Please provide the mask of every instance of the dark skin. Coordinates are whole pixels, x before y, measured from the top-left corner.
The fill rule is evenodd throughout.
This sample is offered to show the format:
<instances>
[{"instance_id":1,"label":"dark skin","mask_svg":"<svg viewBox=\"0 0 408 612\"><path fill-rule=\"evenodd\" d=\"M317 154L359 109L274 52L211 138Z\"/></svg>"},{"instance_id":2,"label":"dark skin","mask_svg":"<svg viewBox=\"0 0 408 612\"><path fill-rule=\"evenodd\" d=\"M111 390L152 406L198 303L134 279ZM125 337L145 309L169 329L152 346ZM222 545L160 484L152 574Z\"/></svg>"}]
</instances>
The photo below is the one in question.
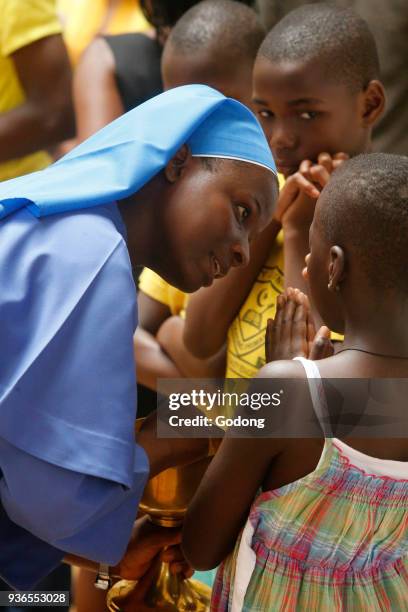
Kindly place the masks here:
<instances>
[{"instance_id":1,"label":"dark skin","mask_svg":"<svg viewBox=\"0 0 408 612\"><path fill-rule=\"evenodd\" d=\"M191 299L187 313L185 341L190 351L197 356L208 357L223 344L230 326L251 289L270 250L269 246L282 226L284 232L285 265L284 270L285 286L297 287L307 291L301 272L305 255L308 251L308 233L313 217L317 197L337 166L348 157L370 150L372 128L383 112L385 101L384 89L379 81L373 80L360 92L351 92L345 85L328 82L324 69L318 62L274 63L258 55L253 72L253 106L263 127L279 170L287 180L280 194L271 229L254 244L254 260L250 270L235 273L235 290L232 284L232 276L202 291ZM221 320L214 326L213 304L223 303Z\"/></svg>"},{"instance_id":2,"label":"dark skin","mask_svg":"<svg viewBox=\"0 0 408 612\"><path fill-rule=\"evenodd\" d=\"M169 242L168 251L178 262L183 258L187 265L183 267L183 275L181 281L176 277L177 267L169 258L156 261L156 253L152 253L151 263L145 263L146 267L162 266L160 275L174 285L178 282L182 282L186 290L194 290L203 284L211 285L215 278L225 274L231 268L247 264L249 255L249 240L255 235L258 228L266 225L268 217L272 214L273 195L276 194L275 180L271 172L267 178L268 186L262 185L264 172L256 166L248 169L254 178L251 189L243 189L239 181L240 166L233 164L223 164L223 171L209 172L197 159L184 157L182 152L174 165L167 170L169 184L173 186L180 176L185 173L189 185L183 192L183 203L193 196L189 186L192 187L190 166L196 170L205 195L203 199L207 206L211 206L213 220L219 218L221 222L213 223L214 229L212 239L215 246L210 253L199 245L207 241L209 223L204 223L206 214L205 208L201 213L196 205L194 212L196 220L194 232L185 232L185 223L181 226L171 213L170 207L165 208L165 221L168 227L172 229L167 236L162 234L162 244ZM168 377L177 377L178 372L197 372L197 360L190 360L193 369L184 370L167 359L143 332L136 332L136 351L144 351L144 357L155 359L160 358L163 368L162 372ZM160 304L154 313L147 316L151 334L160 328L161 319L166 313ZM168 188L176 213L182 215L182 205L179 197L174 189ZM210 186L214 178L220 183L221 189L215 197ZM157 224L156 217L152 218L157 236L166 231ZM199 261L192 256L191 249L204 251ZM179 326L178 345L182 344L182 331ZM211 361L209 372L213 373L215 362ZM158 369L153 372L156 379L161 374ZM133 211L137 207L127 207L124 212ZM149 377L145 377L148 383L155 383ZM146 315L142 311L142 323ZM188 282L192 275L197 278ZM205 364L201 375L206 372ZM190 209L189 216L193 217ZM184 254L181 249L188 251Z\"/></svg>"},{"instance_id":3,"label":"dark skin","mask_svg":"<svg viewBox=\"0 0 408 612\"><path fill-rule=\"evenodd\" d=\"M222 171L212 171L203 165L199 158L193 158L185 145L174 157L165 169L135 195L118 203L128 231L128 247L132 264L147 266L155 271L172 285L186 292L192 292L204 285L211 285L216 277L225 275L231 268L246 265L249 257L249 241L266 226L271 218L274 204L275 180L272 172L250 163L221 162Z\"/></svg>"},{"instance_id":4,"label":"dark skin","mask_svg":"<svg viewBox=\"0 0 408 612\"><path fill-rule=\"evenodd\" d=\"M54 35L41 39L19 49L10 55L25 94L26 99L21 105L0 115L0 158L1 162L27 155L39 150L49 148L74 134L75 125L71 94L71 71L65 47L61 35Z\"/></svg>"},{"instance_id":5,"label":"dark skin","mask_svg":"<svg viewBox=\"0 0 408 612\"><path fill-rule=\"evenodd\" d=\"M138 382L151 389L156 391L158 378L178 378L182 377L181 371L173 360L166 353L161 346L156 337L161 325L171 316L171 312L168 306L157 301L146 294L142 290L138 290L138 326L134 335L134 344L135 358L137 365L137 374Z\"/></svg>"},{"instance_id":6,"label":"dark skin","mask_svg":"<svg viewBox=\"0 0 408 612\"><path fill-rule=\"evenodd\" d=\"M202 360L194 357L186 348L183 341L183 335L185 320L179 316L175 315L168 318L161 326L157 336L157 339L162 349L178 367L182 377L191 378L213 378L222 377L225 370L225 348L221 349L215 356L206 360Z\"/></svg>"},{"instance_id":7,"label":"dark skin","mask_svg":"<svg viewBox=\"0 0 408 612\"><path fill-rule=\"evenodd\" d=\"M168 325L164 323L172 314L167 306L153 299L140 290L138 296L139 325L134 337L135 353L137 357L139 382L155 391L157 378L176 378L184 376L192 378L209 378L222 376L225 370L225 350L222 345L209 359L201 359L188 351L183 340L184 332L184 320L175 317ZM249 105L251 96L251 88L253 61L246 58L234 63L235 69L231 70L231 59L223 48L222 41L218 41L211 47L190 55L180 54L169 41L164 50L162 60L162 75L165 90L192 83L202 83L217 89L227 96L237 99L243 103ZM161 328L160 338L156 336ZM218 322L218 316L213 319ZM230 276L235 272L231 271Z\"/></svg>"},{"instance_id":8,"label":"dark skin","mask_svg":"<svg viewBox=\"0 0 408 612\"><path fill-rule=\"evenodd\" d=\"M358 154L371 151L371 131L384 110L385 96L382 84L376 80L371 81L359 91L352 91L346 84L328 81L324 66L317 61L309 62L287 62L273 63L264 57L259 57L254 68L254 83L253 96L258 115L270 144L278 169L288 180L281 194L281 220L285 238L285 277L287 286L295 286L307 290L301 275L304 258L308 251L308 234L318 194L330 178L331 173L341 161Z\"/></svg>"},{"instance_id":9,"label":"dark skin","mask_svg":"<svg viewBox=\"0 0 408 612\"><path fill-rule=\"evenodd\" d=\"M198 50L193 54L180 53L170 42L164 48L161 67L164 87L166 90L178 86L195 83L205 84L218 90L228 97L234 98L251 108L252 72L254 62L253 58L243 57L232 57L228 50L223 47L222 41L216 41L207 48Z\"/></svg>"},{"instance_id":10,"label":"dark skin","mask_svg":"<svg viewBox=\"0 0 408 612\"><path fill-rule=\"evenodd\" d=\"M183 547L186 557L195 568L208 569L217 566L232 550L259 487L266 491L275 489L305 476L315 469L323 449L323 439L254 439L233 438L226 435L188 510L183 531ZM349 245L328 244L319 222L319 205L325 205L323 194L319 200L310 236L310 255L305 273L314 304L329 327L345 334L344 348L355 346L390 355L408 356L408 332L405 323L408 312L408 296L392 290L384 291L372 286L357 256ZM286 292L279 305L275 321L274 340L269 357L279 359L266 365L259 373L260 378L282 379L286 378L305 379L305 372L301 363L291 360L295 355L309 356L308 311L306 298L300 292L291 290ZM319 369L323 378L406 378L408 374L408 360L374 356L354 351L346 351L319 361ZM348 445L367 455L389 460L408 461L408 444L406 439L350 438L345 441ZM312 404L306 405L303 397L301 409L307 418L314 418ZM231 474L239 474L239 478L231 478ZM291 404L291 411L300 408Z\"/></svg>"},{"instance_id":11,"label":"dark skin","mask_svg":"<svg viewBox=\"0 0 408 612\"><path fill-rule=\"evenodd\" d=\"M138 381L145 386L153 390L157 390L157 378L213 378L222 377L225 369L225 351L221 350L218 354L207 360L196 359L186 348L183 341L184 319L176 315L172 316L169 308L139 291L138 296L138 312L148 313L149 323L156 315L161 324L158 330L155 325L149 328L145 327L139 315L139 325L134 336L134 346ZM161 313L163 306L164 314Z\"/></svg>"},{"instance_id":12,"label":"dark skin","mask_svg":"<svg viewBox=\"0 0 408 612\"><path fill-rule=\"evenodd\" d=\"M275 63L261 56L257 59L254 70L254 80L253 97L257 112L275 157L278 169L286 177L295 173L304 159L316 163L319 154L325 151L331 155L342 151L352 156L370 149L370 128L383 109L384 101L383 89L379 81L372 81L358 92L353 91L346 84L328 81L324 66L317 61L309 62L283 62Z\"/></svg>"}]
</instances>

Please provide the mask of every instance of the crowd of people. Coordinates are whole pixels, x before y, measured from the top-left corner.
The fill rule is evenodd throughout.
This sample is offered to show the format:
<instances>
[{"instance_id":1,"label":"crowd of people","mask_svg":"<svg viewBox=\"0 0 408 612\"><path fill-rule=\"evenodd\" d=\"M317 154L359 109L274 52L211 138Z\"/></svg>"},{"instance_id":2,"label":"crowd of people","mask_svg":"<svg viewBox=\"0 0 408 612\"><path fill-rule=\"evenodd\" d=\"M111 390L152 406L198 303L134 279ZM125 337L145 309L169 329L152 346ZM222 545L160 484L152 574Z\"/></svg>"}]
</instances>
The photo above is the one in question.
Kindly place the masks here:
<instances>
[{"instance_id":1,"label":"crowd of people","mask_svg":"<svg viewBox=\"0 0 408 612\"><path fill-rule=\"evenodd\" d=\"M408 379L408 281L408 156L405 16L394 2L339 0L334 2L205 0L137 0L71 3L52 0L0 1L3 18L0 27L0 135L0 345L0 573L4 589L70 588L69 566L76 566L74 600L77 612L104 612L106 591L94 589L120 578L141 580L161 553L173 572L188 578L194 570L216 570L211 603L213 611L408 610L408 435L402 425L394 436L339 435L330 416L335 397L325 381L335 379ZM226 390L239 378L255 381L304 380L310 397L293 397L288 410L319 426L320 437L237 437L227 430L220 440L157 437L156 396L159 379L223 379ZM216 453L188 509L182 530L156 527L136 512L147 480L165 469L202 458ZM135 440L136 409L145 420Z\"/></svg>"}]
</instances>

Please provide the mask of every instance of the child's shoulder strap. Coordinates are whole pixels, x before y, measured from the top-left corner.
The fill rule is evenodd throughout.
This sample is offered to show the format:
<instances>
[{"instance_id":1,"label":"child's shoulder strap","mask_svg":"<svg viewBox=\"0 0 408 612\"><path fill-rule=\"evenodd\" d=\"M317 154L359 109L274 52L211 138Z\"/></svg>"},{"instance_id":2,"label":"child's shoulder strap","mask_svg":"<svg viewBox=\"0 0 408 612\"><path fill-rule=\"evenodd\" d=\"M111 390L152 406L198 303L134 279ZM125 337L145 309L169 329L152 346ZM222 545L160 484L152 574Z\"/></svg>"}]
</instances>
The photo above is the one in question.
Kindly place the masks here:
<instances>
[{"instance_id":1,"label":"child's shoulder strap","mask_svg":"<svg viewBox=\"0 0 408 612\"><path fill-rule=\"evenodd\" d=\"M302 357L296 357L293 359L298 361L303 365L308 381L313 408L319 423L326 438L327 437L333 437L330 421L330 416L327 404L323 383L319 369L316 362Z\"/></svg>"}]
</instances>

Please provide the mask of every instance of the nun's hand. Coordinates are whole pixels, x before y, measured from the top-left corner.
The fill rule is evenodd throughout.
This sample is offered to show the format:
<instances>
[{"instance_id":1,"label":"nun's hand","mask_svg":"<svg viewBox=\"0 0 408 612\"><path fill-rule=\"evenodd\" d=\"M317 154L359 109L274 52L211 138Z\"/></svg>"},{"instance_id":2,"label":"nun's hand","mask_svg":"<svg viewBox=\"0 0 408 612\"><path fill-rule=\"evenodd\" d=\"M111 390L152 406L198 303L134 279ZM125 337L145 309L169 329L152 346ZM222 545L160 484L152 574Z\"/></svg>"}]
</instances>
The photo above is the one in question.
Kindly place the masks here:
<instances>
[{"instance_id":1,"label":"nun's hand","mask_svg":"<svg viewBox=\"0 0 408 612\"><path fill-rule=\"evenodd\" d=\"M136 521L132 533L131 539L124 557L116 567L112 569L112 574L128 580L139 580L148 573L152 566L160 559L169 563L171 573L179 573L184 577L190 577L193 573L191 568L184 558L179 545L181 541L181 529L165 528L154 525L146 515Z\"/></svg>"}]
</instances>

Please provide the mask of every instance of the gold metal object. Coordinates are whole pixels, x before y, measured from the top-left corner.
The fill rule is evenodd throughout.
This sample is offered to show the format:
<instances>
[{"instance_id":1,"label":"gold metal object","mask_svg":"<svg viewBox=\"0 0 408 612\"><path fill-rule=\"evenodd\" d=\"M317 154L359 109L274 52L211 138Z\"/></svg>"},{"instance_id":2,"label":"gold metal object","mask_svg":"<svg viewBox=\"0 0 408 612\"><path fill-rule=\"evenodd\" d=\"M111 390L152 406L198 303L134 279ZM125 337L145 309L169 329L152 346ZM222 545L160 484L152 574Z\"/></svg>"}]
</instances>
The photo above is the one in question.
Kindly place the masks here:
<instances>
[{"instance_id":1,"label":"gold metal object","mask_svg":"<svg viewBox=\"0 0 408 612\"><path fill-rule=\"evenodd\" d=\"M138 594L138 583L134 581L120 580L110 590L107 597L107 604L109 612L146 612L154 610L165 612L208 612L210 608L211 590L208 586L194 579L184 579L177 575L170 574L169 565L160 561L152 575L151 583L140 598ZM177 527L181 526L188 506L212 458L208 457L194 463L180 467L167 469L150 480L145 489L140 506L142 512L149 515L150 520L154 523L163 527Z\"/></svg>"},{"instance_id":2,"label":"gold metal object","mask_svg":"<svg viewBox=\"0 0 408 612\"><path fill-rule=\"evenodd\" d=\"M182 525L183 519L189 504L212 458L207 457L196 462L180 467L167 469L150 480L146 487L139 507L142 512L149 515L153 523L165 527L177 527Z\"/></svg>"}]
</instances>

